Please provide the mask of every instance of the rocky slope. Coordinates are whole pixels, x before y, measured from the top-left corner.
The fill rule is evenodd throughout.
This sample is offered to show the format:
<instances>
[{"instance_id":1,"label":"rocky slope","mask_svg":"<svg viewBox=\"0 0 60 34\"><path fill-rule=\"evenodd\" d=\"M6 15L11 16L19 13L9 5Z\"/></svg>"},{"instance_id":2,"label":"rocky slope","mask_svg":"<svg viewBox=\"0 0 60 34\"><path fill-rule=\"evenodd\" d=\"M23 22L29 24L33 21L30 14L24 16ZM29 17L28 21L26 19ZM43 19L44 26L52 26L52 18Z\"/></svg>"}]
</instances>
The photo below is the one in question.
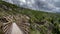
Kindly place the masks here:
<instances>
[{"instance_id":1,"label":"rocky slope","mask_svg":"<svg viewBox=\"0 0 60 34\"><path fill-rule=\"evenodd\" d=\"M0 1L0 16L1 18L0 19L1 23L0 21L1 26L0 24L0 31L3 32L2 29L1 25L2 26L4 22L10 22L12 21L12 23L15 22L16 22L16 23L23 31L24 32L26 33L24 34L60 34L60 14L55 13L51 13L39 11L27 9L28 8L17 7L16 5L12 4L2 1ZM5 19L2 19L3 18ZM6 21L4 21L4 20L5 20ZM7 21L7 20L8 20L9 21ZM3 22L3 23L2 24L2 22Z\"/></svg>"},{"instance_id":2,"label":"rocky slope","mask_svg":"<svg viewBox=\"0 0 60 34\"><path fill-rule=\"evenodd\" d=\"M8 29L6 30L5 28L4 30L5 26L4 24L8 24L8 27L6 27L7 28L10 27L8 23L11 23L16 22L18 26L19 27L23 30L24 34L28 34L29 32L29 26L30 28L29 19L31 19L27 16L22 14L20 14L20 8L19 8L16 6L12 4L2 1L0 1L0 25L1 23L0 28L0 32L4 32L2 33L0 33L1 34L6 33L5 30L8 31Z\"/></svg>"}]
</instances>

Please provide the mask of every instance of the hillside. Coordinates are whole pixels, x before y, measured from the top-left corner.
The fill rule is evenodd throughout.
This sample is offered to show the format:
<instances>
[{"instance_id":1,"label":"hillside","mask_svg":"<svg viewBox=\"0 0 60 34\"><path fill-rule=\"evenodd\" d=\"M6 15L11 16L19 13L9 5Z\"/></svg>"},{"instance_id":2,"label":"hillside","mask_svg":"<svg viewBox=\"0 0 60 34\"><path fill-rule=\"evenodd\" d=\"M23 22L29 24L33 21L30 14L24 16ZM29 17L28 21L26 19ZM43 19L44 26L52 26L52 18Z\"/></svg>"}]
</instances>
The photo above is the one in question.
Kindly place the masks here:
<instances>
[{"instance_id":1,"label":"hillside","mask_svg":"<svg viewBox=\"0 0 60 34\"><path fill-rule=\"evenodd\" d=\"M9 17L10 14L12 18L12 15L14 17L13 20L15 20L17 22L18 26L20 26L19 23L20 25L19 21L22 22L19 20L19 18L23 20L25 20L23 22L21 23L26 22L25 19L26 21L27 20L28 23L29 21L30 25L29 27L28 25L29 29L29 34L60 34L60 14L54 13L50 13L41 11L33 10L21 7L15 6L17 5L12 4L2 1L0 1L0 17L2 17L6 16L6 18ZM29 20L26 19L24 18L27 16L31 19L27 19ZM3 32L1 28L1 27L0 27L0 32L2 32ZM23 18L18 17L21 16L22 14ZM1 26L2 26L2 23L0 23L1 25L0 26ZM15 18L15 16L16 16L16 17ZM15 19L16 18L18 19ZM4 33L1 33L2 34Z\"/></svg>"}]
</instances>

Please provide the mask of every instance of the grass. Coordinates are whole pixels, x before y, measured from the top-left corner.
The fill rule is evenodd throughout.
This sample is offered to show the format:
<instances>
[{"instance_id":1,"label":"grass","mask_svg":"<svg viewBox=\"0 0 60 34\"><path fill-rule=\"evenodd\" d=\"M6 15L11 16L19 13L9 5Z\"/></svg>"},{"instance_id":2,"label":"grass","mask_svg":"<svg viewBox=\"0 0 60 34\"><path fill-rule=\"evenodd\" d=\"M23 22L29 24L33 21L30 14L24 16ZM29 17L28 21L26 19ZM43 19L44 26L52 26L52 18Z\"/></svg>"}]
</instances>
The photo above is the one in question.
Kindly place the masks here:
<instances>
[{"instance_id":1,"label":"grass","mask_svg":"<svg viewBox=\"0 0 60 34\"><path fill-rule=\"evenodd\" d=\"M0 1L0 5L5 5L8 9L4 10L6 9L4 7L0 7L0 16L8 15L8 14L12 15L21 14L26 15L30 17L30 21L29 19L31 25L30 28L30 34L60 34L60 25L59 27L60 23L60 14L56 13L50 13L41 11L33 10L21 7L17 7L16 5L12 4L2 1ZM10 9L8 8L12 9L13 10L8 10Z\"/></svg>"}]
</instances>

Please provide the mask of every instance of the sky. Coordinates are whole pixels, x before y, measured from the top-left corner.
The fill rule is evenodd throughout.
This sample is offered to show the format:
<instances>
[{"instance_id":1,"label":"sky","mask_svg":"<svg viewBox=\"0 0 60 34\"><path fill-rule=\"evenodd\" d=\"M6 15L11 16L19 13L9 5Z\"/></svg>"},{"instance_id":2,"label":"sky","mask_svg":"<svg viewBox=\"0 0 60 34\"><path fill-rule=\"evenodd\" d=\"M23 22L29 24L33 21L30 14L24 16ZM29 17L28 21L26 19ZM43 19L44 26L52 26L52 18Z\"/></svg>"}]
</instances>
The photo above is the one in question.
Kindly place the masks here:
<instances>
[{"instance_id":1,"label":"sky","mask_svg":"<svg viewBox=\"0 0 60 34\"><path fill-rule=\"evenodd\" d=\"M50 12L60 12L60 0L5 0L3 1L9 2L13 4L17 4L16 5L28 8L32 9L45 11Z\"/></svg>"}]
</instances>

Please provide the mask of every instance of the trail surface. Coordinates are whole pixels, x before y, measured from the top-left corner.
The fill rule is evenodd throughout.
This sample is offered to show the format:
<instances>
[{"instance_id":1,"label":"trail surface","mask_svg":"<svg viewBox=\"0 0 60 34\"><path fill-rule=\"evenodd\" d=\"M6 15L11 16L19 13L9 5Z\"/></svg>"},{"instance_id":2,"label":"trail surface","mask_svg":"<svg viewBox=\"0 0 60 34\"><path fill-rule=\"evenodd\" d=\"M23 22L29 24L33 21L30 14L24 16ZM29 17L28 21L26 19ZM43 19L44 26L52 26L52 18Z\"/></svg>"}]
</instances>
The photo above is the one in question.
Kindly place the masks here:
<instances>
[{"instance_id":1,"label":"trail surface","mask_svg":"<svg viewBox=\"0 0 60 34\"><path fill-rule=\"evenodd\" d=\"M16 23L13 23L11 27L12 27L11 30L11 34L23 34L22 30L20 29Z\"/></svg>"}]
</instances>

